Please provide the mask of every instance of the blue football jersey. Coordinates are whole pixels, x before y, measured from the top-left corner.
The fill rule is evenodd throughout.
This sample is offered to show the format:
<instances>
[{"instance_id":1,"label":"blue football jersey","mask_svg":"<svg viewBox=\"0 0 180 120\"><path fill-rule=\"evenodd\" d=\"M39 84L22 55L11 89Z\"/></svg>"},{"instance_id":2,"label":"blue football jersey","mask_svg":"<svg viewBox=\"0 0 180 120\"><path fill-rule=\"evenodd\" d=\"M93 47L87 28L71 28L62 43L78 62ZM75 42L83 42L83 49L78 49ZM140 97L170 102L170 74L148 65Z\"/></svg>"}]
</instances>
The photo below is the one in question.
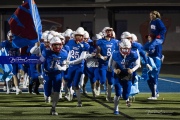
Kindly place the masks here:
<instances>
[{"instance_id":1,"label":"blue football jersey","mask_svg":"<svg viewBox=\"0 0 180 120\"><path fill-rule=\"evenodd\" d=\"M103 38L99 40L98 40L96 44L97 44L97 47L98 45L101 49L100 55L101 53L102 56L106 56L109 58L105 61L101 59L99 59L99 63L102 64L103 64L107 65L108 63L108 61L112 53L113 51L114 53L114 50L118 49L116 48L118 43L117 42L115 39L112 39L109 41L104 38Z\"/></svg>"},{"instance_id":2,"label":"blue football jersey","mask_svg":"<svg viewBox=\"0 0 180 120\"><path fill-rule=\"evenodd\" d=\"M127 73L127 68L128 68L132 69L135 65L135 61L138 59L138 55L136 51L131 50L130 54L124 58L119 51L117 51L113 52L112 59L117 63L117 67L122 71Z\"/></svg>"},{"instance_id":3,"label":"blue football jersey","mask_svg":"<svg viewBox=\"0 0 180 120\"><path fill-rule=\"evenodd\" d=\"M80 58L81 53L84 51L88 51L88 44L82 43L78 43L78 44L74 41L76 40L71 39L73 40L69 40L67 44L69 46L70 54L70 61L77 60L79 58ZM84 62L85 61L81 62L84 63Z\"/></svg>"},{"instance_id":4,"label":"blue football jersey","mask_svg":"<svg viewBox=\"0 0 180 120\"><path fill-rule=\"evenodd\" d=\"M56 67L55 69L55 65L56 63L62 66L63 65L63 61L67 59L68 54L67 51L66 52L63 48L60 52L61 53L56 53L50 50L46 50L42 52L42 54L45 59L44 63L43 64L45 71L46 72L54 72L58 71Z\"/></svg>"}]
</instances>

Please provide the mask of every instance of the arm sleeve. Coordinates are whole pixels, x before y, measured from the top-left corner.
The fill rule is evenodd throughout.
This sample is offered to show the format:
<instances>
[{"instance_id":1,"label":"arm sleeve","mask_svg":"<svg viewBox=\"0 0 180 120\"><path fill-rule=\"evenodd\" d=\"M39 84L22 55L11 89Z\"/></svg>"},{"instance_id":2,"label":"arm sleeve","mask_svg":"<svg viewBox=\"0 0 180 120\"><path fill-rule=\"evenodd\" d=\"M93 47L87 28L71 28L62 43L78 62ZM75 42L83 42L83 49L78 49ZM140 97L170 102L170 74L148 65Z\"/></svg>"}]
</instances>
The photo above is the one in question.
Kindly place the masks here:
<instances>
[{"instance_id":1,"label":"arm sleeve","mask_svg":"<svg viewBox=\"0 0 180 120\"><path fill-rule=\"evenodd\" d=\"M115 68L116 69L117 64L113 59L112 62L112 68L113 72Z\"/></svg>"},{"instance_id":2,"label":"arm sleeve","mask_svg":"<svg viewBox=\"0 0 180 120\"><path fill-rule=\"evenodd\" d=\"M94 56L91 54L86 54L86 57L84 58L89 59L87 58L92 58Z\"/></svg>"},{"instance_id":3,"label":"arm sleeve","mask_svg":"<svg viewBox=\"0 0 180 120\"><path fill-rule=\"evenodd\" d=\"M71 57L71 51L68 52L67 61L70 61Z\"/></svg>"},{"instance_id":4,"label":"arm sleeve","mask_svg":"<svg viewBox=\"0 0 180 120\"><path fill-rule=\"evenodd\" d=\"M31 48L30 53L33 54L39 54L40 52L40 47L39 47L35 45L35 46Z\"/></svg>"},{"instance_id":5,"label":"arm sleeve","mask_svg":"<svg viewBox=\"0 0 180 120\"><path fill-rule=\"evenodd\" d=\"M136 61L135 62L135 66L132 68L133 72L137 70L140 66L140 55L138 49L137 51L137 55L138 57Z\"/></svg>"},{"instance_id":6,"label":"arm sleeve","mask_svg":"<svg viewBox=\"0 0 180 120\"><path fill-rule=\"evenodd\" d=\"M66 63L65 65L66 61L63 61L64 64L61 66L57 64L55 66L58 70L62 71L66 71L67 67Z\"/></svg>"},{"instance_id":7,"label":"arm sleeve","mask_svg":"<svg viewBox=\"0 0 180 120\"><path fill-rule=\"evenodd\" d=\"M161 21L163 20L158 20L158 27L160 31L159 35L160 33L160 38L164 40L165 38L166 28L163 22Z\"/></svg>"},{"instance_id":8,"label":"arm sleeve","mask_svg":"<svg viewBox=\"0 0 180 120\"><path fill-rule=\"evenodd\" d=\"M108 68L110 69L112 66L112 61L113 63L112 56L113 55L111 55L108 62Z\"/></svg>"},{"instance_id":9,"label":"arm sleeve","mask_svg":"<svg viewBox=\"0 0 180 120\"><path fill-rule=\"evenodd\" d=\"M145 62L145 64L149 63L147 62L147 58L145 53L142 48L140 51L139 49L139 53L141 57L142 57Z\"/></svg>"},{"instance_id":10,"label":"arm sleeve","mask_svg":"<svg viewBox=\"0 0 180 120\"><path fill-rule=\"evenodd\" d=\"M77 60L70 61L71 66L72 65L81 63L85 58L86 56L87 51L83 51L81 54L80 58L76 59Z\"/></svg>"}]
</instances>

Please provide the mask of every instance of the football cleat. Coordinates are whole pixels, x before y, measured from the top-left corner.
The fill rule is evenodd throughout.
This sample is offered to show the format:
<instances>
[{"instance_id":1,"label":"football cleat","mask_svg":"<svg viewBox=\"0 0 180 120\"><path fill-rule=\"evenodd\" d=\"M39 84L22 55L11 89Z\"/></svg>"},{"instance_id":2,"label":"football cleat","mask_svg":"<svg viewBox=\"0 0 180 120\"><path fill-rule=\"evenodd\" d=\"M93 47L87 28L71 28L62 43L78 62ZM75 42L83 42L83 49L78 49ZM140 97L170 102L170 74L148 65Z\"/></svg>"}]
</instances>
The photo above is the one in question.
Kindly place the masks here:
<instances>
[{"instance_id":1,"label":"football cleat","mask_svg":"<svg viewBox=\"0 0 180 120\"><path fill-rule=\"evenodd\" d=\"M158 94L157 92L156 97L159 97L159 93Z\"/></svg>"},{"instance_id":2,"label":"football cleat","mask_svg":"<svg viewBox=\"0 0 180 120\"><path fill-rule=\"evenodd\" d=\"M131 105L130 101L126 101L126 104L129 108Z\"/></svg>"},{"instance_id":3,"label":"football cleat","mask_svg":"<svg viewBox=\"0 0 180 120\"><path fill-rule=\"evenodd\" d=\"M55 110L51 109L50 111L50 115L56 115L57 117L58 114Z\"/></svg>"},{"instance_id":4,"label":"football cleat","mask_svg":"<svg viewBox=\"0 0 180 120\"><path fill-rule=\"evenodd\" d=\"M10 94L11 93L9 89L8 88L6 94Z\"/></svg>"},{"instance_id":5,"label":"football cleat","mask_svg":"<svg viewBox=\"0 0 180 120\"><path fill-rule=\"evenodd\" d=\"M113 103L112 102L114 101L110 98L112 97L106 97L106 101Z\"/></svg>"},{"instance_id":6,"label":"football cleat","mask_svg":"<svg viewBox=\"0 0 180 120\"><path fill-rule=\"evenodd\" d=\"M13 87L12 86L11 91L16 91L16 89L17 88Z\"/></svg>"},{"instance_id":7,"label":"football cleat","mask_svg":"<svg viewBox=\"0 0 180 120\"><path fill-rule=\"evenodd\" d=\"M148 97L150 98L146 98L149 100L157 100L157 97Z\"/></svg>"},{"instance_id":8,"label":"football cleat","mask_svg":"<svg viewBox=\"0 0 180 120\"><path fill-rule=\"evenodd\" d=\"M119 115L120 114L119 111L114 111L115 116L116 115Z\"/></svg>"},{"instance_id":9,"label":"football cleat","mask_svg":"<svg viewBox=\"0 0 180 120\"><path fill-rule=\"evenodd\" d=\"M82 107L82 103L80 102L78 102L77 107Z\"/></svg>"},{"instance_id":10,"label":"football cleat","mask_svg":"<svg viewBox=\"0 0 180 120\"><path fill-rule=\"evenodd\" d=\"M23 92L19 89L16 90L16 95L18 95L22 93Z\"/></svg>"},{"instance_id":11,"label":"football cleat","mask_svg":"<svg viewBox=\"0 0 180 120\"><path fill-rule=\"evenodd\" d=\"M3 91L6 91L7 89L7 87L5 85L3 88Z\"/></svg>"}]
</instances>

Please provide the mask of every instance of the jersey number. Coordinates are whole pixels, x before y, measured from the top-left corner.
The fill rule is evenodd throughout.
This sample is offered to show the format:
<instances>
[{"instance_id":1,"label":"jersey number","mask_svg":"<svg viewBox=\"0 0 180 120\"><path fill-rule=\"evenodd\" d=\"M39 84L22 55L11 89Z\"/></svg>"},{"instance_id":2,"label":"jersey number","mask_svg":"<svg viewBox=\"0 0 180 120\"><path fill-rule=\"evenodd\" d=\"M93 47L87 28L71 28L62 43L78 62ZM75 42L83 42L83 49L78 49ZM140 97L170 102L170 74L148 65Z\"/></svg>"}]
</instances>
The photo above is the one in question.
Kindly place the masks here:
<instances>
[{"instance_id":1,"label":"jersey number","mask_svg":"<svg viewBox=\"0 0 180 120\"><path fill-rule=\"evenodd\" d=\"M79 52L77 51L71 50L71 57L76 59L79 58Z\"/></svg>"},{"instance_id":2,"label":"jersey number","mask_svg":"<svg viewBox=\"0 0 180 120\"><path fill-rule=\"evenodd\" d=\"M107 56L111 56L111 48L107 48Z\"/></svg>"}]
</instances>

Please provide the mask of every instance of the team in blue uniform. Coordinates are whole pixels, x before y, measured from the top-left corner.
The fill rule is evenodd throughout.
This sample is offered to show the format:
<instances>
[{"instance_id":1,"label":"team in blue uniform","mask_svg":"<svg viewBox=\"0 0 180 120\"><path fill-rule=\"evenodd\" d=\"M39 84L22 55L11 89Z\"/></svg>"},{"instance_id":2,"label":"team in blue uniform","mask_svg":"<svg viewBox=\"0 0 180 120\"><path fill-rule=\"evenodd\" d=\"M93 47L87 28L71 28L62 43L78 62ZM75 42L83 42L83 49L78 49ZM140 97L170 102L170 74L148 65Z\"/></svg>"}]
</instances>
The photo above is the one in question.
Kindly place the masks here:
<instances>
[{"instance_id":1,"label":"team in blue uniform","mask_svg":"<svg viewBox=\"0 0 180 120\"><path fill-rule=\"evenodd\" d=\"M63 34L52 31L46 31L43 36L44 44L37 43L31 50L31 56L36 55L41 56L40 59L43 62L40 68L40 74L38 71L35 64L31 64L30 67L31 74L28 74L31 78L30 86L32 87L32 82L36 81L38 86L34 88L37 95L38 93L39 79L43 80L44 92L46 102L51 95L52 97L52 107L50 113L52 115L59 115L56 111L56 106L58 102L59 98L59 94L61 91L62 83L64 83L66 97L70 102L73 98L73 88L75 92L77 97L77 107L81 107L82 105L80 90L82 87L85 94L85 84L89 78L90 80L93 95L94 99L98 94L99 90L95 86L98 79L103 89L107 79L107 89L108 89L107 93L106 100L112 102L111 95L111 91L114 84L115 89L114 106L114 114L119 114L118 106L120 97L121 95L125 101L128 107L131 105L129 99L131 88L136 76L137 76L136 71L140 65L140 57L144 60L145 66L152 72L152 67L149 62L144 50L148 53L148 57L152 58L156 66L157 74L150 72L148 73L149 77L147 81L152 94L149 99L157 99L158 89L157 91L158 77L161 66L162 50L162 43L164 42L166 30L164 25L158 17L158 12L153 12L149 14L152 18L150 24L151 31L154 35L153 40L148 42L143 46L139 43L132 40L131 33L124 32L122 37L120 41L115 38L115 34L112 28L106 26L102 31L102 38L97 39L92 41L88 41L90 37L85 37L85 30L80 26L74 33L71 29L67 29ZM6 49L9 55L18 55L16 48L10 48L13 46L7 41L2 43ZM88 77L84 82L84 74ZM13 66L13 70L17 68L17 66ZM152 35L148 35L147 38L152 37ZM12 72L16 74L17 70ZM48 44L49 41L50 47Z\"/></svg>"}]
</instances>

